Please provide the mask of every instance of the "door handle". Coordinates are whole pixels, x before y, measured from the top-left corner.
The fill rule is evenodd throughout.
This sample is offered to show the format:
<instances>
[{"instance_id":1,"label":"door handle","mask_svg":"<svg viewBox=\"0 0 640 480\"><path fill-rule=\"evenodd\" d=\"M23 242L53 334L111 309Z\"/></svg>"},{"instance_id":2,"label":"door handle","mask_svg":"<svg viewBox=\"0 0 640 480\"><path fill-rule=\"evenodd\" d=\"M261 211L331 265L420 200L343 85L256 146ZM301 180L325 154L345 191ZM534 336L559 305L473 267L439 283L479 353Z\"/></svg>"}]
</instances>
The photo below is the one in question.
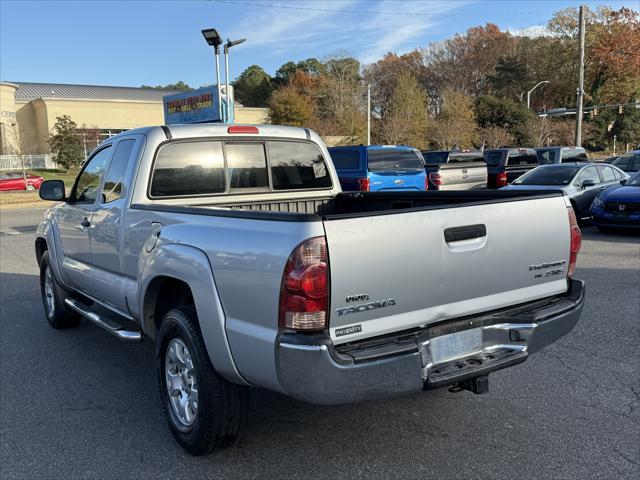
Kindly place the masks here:
<instances>
[{"instance_id":1,"label":"door handle","mask_svg":"<svg viewBox=\"0 0 640 480\"><path fill-rule=\"evenodd\" d=\"M86 228L91 226L91 222L89 221L87 217L84 217L80 224L83 228Z\"/></svg>"},{"instance_id":2,"label":"door handle","mask_svg":"<svg viewBox=\"0 0 640 480\"><path fill-rule=\"evenodd\" d=\"M487 235L485 224L477 224L475 225L470 225L458 227L453 227L445 229L444 232L445 241L448 243L484 237Z\"/></svg>"}]
</instances>

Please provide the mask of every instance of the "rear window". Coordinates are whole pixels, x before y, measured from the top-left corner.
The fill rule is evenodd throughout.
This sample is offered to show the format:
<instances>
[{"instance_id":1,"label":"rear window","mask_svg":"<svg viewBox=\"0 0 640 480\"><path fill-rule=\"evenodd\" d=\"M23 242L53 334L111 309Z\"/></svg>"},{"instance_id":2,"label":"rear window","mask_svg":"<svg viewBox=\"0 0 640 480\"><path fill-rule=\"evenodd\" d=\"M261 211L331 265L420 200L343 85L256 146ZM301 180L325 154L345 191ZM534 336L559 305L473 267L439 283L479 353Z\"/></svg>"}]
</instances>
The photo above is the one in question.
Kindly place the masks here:
<instances>
[{"instance_id":1,"label":"rear window","mask_svg":"<svg viewBox=\"0 0 640 480\"><path fill-rule=\"evenodd\" d=\"M227 143L226 148L227 164L230 188L232 191L240 189L269 189L269 184L265 148L263 143L253 143L244 142L240 143Z\"/></svg>"},{"instance_id":2,"label":"rear window","mask_svg":"<svg viewBox=\"0 0 640 480\"><path fill-rule=\"evenodd\" d=\"M433 151L431 152L427 151L422 153L426 164L437 164L446 163L450 153L446 152Z\"/></svg>"},{"instance_id":3,"label":"rear window","mask_svg":"<svg viewBox=\"0 0 640 480\"><path fill-rule=\"evenodd\" d=\"M166 197L199 196L226 193L236 194L258 192L265 192L289 189L309 189L330 188L332 184L330 175L321 151L315 144L303 142L275 141L262 142L182 141L167 143L158 149L150 183L150 196L157 198Z\"/></svg>"},{"instance_id":4,"label":"rear window","mask_svg":"<svg viewBox=\"0 0 640 480\"><path fill-rule=\"evenodd\" d=\"M564 149L562 157L562 162L588 162L588 157L584 149L578 149L572 148L574 149Z\"/></svg>"},{"instance_id":5,"label":"rear window","mask_svg":"<svg viewBox=\"0 0 640 480\"><path fill-rule=\"evenodd\" d=\"M359 152L356 150L331 150L330 154L334 165L337 170L347 170L349 169L354 170L359 168Z\"/></svg>"},{"instance_id":6,"label":"rear window","mask_svg":"<svg viewBox=\"0 0 640 480\"><path fill-rule=\"evenodd\" d=\"M616 175L614 169L608 166L604 166L598 165L597 167L601 175L602 181L605 182L611 182L616 181Z\"/></svg>"},{"instance_id":7,"label":"rear window","mask_svg":"<svg viewBox=\"0 0 640 480\"><path fill-rule=\"evenodd\" d=\"M532 170L515 180L512 184L525 185L536 185L549 186L568 185L579 169L579 167L571 166L541 166Z\"/></svg>"},{"instance_id":8,"label":"rear window","mask_svg":"<svg viewBox=\"0 0 640 480\"><path fill-rule=\"evenodd\" d=\"M268 144L274 190L297 189L308 189L327 188L332 186L331 178L321 151L316 145L309 143L278 141L270 141Z\"/></svg>"},{"instance_id":9,"label":"rear window","mask_svg":"<svg viewBox=\"0 0 640 480\"><path fill-rule=\"evenodd\" d=\"M500 151L489 151L486 155L486 161L487 165L496 166L500 165L504 165L504 156L505 158L504 152Z\"/></svg>"},{"instance_id":10,"label":"rear window","mask_svg":"<svg viewBox=\"0 0 640 480\"><path fill-rule=\"evenodd\" d=\"M533 153L525 151L519 151L515 152L509 152L507 164L510 165L533 164L537 164L538 162L537 156Z\"/></svg>"},{"instance_id":11,"label":"rear window","mask_svg":"<svg viewBox=\"0 0 640 480\"><path fill-rule=\"evenodd\" d=\"M473 162L484 161L484 157L482 153L478 152L479 153L467 152L462 152L458 153L449 153L449 163L469 163Z\"/></svg>"},{"instance_id":12,"label":"rear window","mask_svg":"<svg viewBox=\"0 0 640 480\"><path fill-rule=\"evenodd\" d=\"M544 150L537 150L537 159L539 164L541 165L554 163L556 160L556 149L548 149Z\"/></svg>"},{"instance_id":13,"label":"rear window","mask_svg":"<svg viewBox=\"0 0 640 480\"><path fill-rule=\"evenodd\" d=\"M371 171L399 171L424 170L423 160L416 151L400 149L370 149L368 152L368 169Z\"/></svg>"},{"instance_id":14,"label":"rear window","mask_svg":"<svg viewBox=\"0 0 640 480\"><path fill-rule=\"evenodd\" d=\"M226 188L224 161L221 141L202 141L200 142L183 142L169 143L160 147L156 157L151 183L150 194L154 197L165 197L216 194L224 192Z\"/></svg>"}]
</instances>

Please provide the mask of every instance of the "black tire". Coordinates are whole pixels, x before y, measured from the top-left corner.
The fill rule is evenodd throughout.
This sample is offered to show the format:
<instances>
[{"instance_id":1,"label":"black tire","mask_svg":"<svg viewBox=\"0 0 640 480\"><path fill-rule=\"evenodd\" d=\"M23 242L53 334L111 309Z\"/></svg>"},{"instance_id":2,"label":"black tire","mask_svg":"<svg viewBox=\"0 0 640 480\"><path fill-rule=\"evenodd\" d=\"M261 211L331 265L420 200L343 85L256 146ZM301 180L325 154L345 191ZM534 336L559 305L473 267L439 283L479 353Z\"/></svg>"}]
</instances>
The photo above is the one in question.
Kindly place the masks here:
<instances>
[{"instance_id":1,"label":"black tire","mask_svg":"<svg viewBox=\"0 0 640 480\"><path fill-rule=\"evenodd\" d=\"M77 326L81 322L82 318L79 314L71 310L64 304L64 300L67 296L67 292L60 286L56 279L50 264L49 251L45 251L40 260L40 279L41 293L45 315L49 323L53 328L60 329L72 328ZM50 275L51 287L47 292L46 284L48 275ZM48 298L51 299L49 304Z\"/></svg>"},{"instance_id":2,"label":"black tire","mask_svg":"<svg viewBox=\"0 0 640 480\"><path fill-rule=\"evenodd\" d=\"M171 310L164 316L157 341L157 377L160 394L166 417L173 436L184 449L194 455L203 455L234 443L246 421L248 415L249 389L227 381L216 372L210 360L201 335L194 306L183 306ZM197 411L191 425L187 425L180 419L175 410L168 390L169 382L166 376L165 364L170 345L177 338L188 350L197 383Z\"/></svg>"}]
</instances>

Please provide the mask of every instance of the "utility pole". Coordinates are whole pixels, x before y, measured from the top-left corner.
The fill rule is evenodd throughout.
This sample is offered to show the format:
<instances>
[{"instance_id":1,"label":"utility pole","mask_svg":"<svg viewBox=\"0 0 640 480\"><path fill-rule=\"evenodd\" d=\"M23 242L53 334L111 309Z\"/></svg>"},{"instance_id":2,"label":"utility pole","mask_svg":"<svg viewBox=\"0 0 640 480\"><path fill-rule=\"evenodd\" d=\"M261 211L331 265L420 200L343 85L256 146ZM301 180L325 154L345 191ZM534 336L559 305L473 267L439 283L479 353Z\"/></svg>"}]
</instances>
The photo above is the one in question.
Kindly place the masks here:
<instances>
[{"instance_id":1,"label":"utility pole","mask_svg":"<svg viewBox=\"0 0 640 480\"><path fill-rule=\"evenodd\" d=\"M371 145L371 84L367 84L367 145Z\"/></svg>"},{"instance_id":2,"label":"utility pole","mask_svg":"<svg viewBox=\"0 0 640 480\"><path fill-rule=\"evenodd\" d=\"M581 146L582 138L583 102L584 92L584 73L585 51L585 6L581 5L579 8L579 74L577 94L576 124L575 139L575 144L578 148Z\"/></svg>"}]
</instances>

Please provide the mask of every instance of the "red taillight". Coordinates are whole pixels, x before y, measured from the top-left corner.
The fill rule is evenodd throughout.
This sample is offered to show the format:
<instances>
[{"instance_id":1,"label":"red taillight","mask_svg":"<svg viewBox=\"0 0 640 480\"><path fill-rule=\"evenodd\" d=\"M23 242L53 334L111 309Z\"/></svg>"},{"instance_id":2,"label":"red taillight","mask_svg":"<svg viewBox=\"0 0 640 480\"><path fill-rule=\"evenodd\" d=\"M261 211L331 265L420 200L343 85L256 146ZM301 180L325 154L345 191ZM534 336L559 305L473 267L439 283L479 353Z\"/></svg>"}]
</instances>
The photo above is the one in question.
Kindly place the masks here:
<instances>
[{"instance_id":1,"label":"red taillight","mask_svg":"<svg viewBox=\"0 0 640 480\"><path fill-rule=\"evenodd\" d=\"M507 185L508 183L507 174L506 172L502 172L497 174L496 183L498 188L499 187L503 187Z\"/></svg>"},{"instance_id":2,"label":"red taillight","mask_svg":"<svg viewBox=\"0 0 640 480\"><path fill-rule=\"evenodd\" d=\"M360 191L369 191L370 189L370 182L369 178L361 178L357 179L359 190Z\"/></svg>"},{"instance_id":3,"label":"red taillight","mask_svg":"<svg viewBox=\"0 0 640 480\"><path fill-rule=\"evenodd\" d=\"M440 173L438 172L431 172L428 177L430 182L436 187L436 189L440 187L442 184L442 178Z\"/></svg>"},{"instance_id":4,"label":"red taillight","mask_svg":"<svg viewBox=\"0 0 640 480\"><path fill-rule=\"evenodd\" d=\"M577 259L578 254L581 247L581 231L578 225L575 213L572 207L568 207L568 211L570 227L570 254L568 272L568 276L570 277L574 274L576 265Z\"/></svg>"},{"instance_id":5,"label":"red taillight","mask_svg":"<svg viewBox=\"0 0 640 480\"><path fill-rule=\"evenodd\" d=\"M239 125L241 126L232 126L228 127L227 132L230 134L258 134L259 132L258 128L254 126L245 126Z\"/></svg>"},{"instance_id":6,"label":"red taillight","mask_svg":"<svg viewBox=\"0 0 640 480\"><path fill-rule=\"evenodd\" d=\"M284 270L280 293L279 316L279 327L300 330L321 330L327 327L328 313L329 270L325 237L315 237L305 241L296 247L290 255Z\"/></svg>"},{"instance_id":7,"label":"red taillight","mask_svg":"<svg viewBox=\"0 0 640 480\"><path fill-rule=\"evenodd\" d=\"M425 191L427 191L429 188L429 181L428 177L425 177L424 186Z\"/></svg>"}]
</instances>

